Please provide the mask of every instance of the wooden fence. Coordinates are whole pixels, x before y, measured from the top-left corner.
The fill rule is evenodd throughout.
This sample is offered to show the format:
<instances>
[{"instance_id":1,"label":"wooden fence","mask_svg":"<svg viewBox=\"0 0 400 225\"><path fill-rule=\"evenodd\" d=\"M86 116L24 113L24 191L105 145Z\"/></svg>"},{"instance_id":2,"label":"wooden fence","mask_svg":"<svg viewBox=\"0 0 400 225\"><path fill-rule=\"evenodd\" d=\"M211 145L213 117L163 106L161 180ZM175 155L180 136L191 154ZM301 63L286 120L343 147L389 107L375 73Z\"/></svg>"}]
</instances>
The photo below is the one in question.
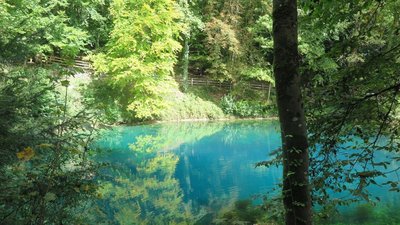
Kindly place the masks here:
<instances>
[{"instance_id":1,"label":"wooden fence","mask_svg":"<svg viewBox=\"0 0 400 225\"><path fill-rule=\"evenodd\" d=\"M234 85L233 83L226 81L222 82L218 80L210 79L206 77L189 77L187 81L187 84L191 86L211 86L231 89ZM267 90L270 92L271 88L272 90L272 85L271 83L263 82L248 82L247 84L249 85L251 89L260 90ZM183 84L184 80L181 78L176 78L176 79L178 83Z\"/></svg>"},{"instance_id":2,"label":"wooden fence","mask_svg":"<svg viewBox=\"0 0 400 225\"><path fill-rule=\"evenodd\" d=\"M84 70L89 71L93 70L90 61L79 58L71 60L68 60L60 57L54 56L50 56L44 59L39 59L39 62L49 64L58 64L62 66L68 67L72 67ZM205 77L197 77L193 76L188 78L187 84L193 86L211 86L223 88L227 88L231 89L234 85L233 83L226 81L222 82L218 80L212 79ZM272 89L272 85L271 83L256 81L246 83L252 88L250 89L259 90L264 90L268 91L268 95L270 95ZM181 78L176 78L176 81L182 85L185 81Z\"/></svg>"},{"instance_id":3,"label":"wooden fence","mask_svg":"<svg viewBox=\"0 0 400 225\"><path fill-rule=\"evenodd\" d=\"M211 86L227 88L232 88L232 83L228 82L221 82L217 80L207 79L209 78L195 77L191 77L187 79L187 84L191 86ZM176 81L181 84L184 84L184 80L181 78L176 78Z\"/></svg>"},{"instance_id":4,"label":"wooden fence","mask_svg":"<svg viewBox=\"0 0 400 225\"><path fill-rule=\"evenodd\" d=\"M68 67L72 67L85 70L92 70L92 68L90 63L88 60L78 59L80 58L70 60L55 56L50 56L46 58L41 58L40 57L39 62L49 64L58 64L62 66Z\"/></svg>"}]
</instances>

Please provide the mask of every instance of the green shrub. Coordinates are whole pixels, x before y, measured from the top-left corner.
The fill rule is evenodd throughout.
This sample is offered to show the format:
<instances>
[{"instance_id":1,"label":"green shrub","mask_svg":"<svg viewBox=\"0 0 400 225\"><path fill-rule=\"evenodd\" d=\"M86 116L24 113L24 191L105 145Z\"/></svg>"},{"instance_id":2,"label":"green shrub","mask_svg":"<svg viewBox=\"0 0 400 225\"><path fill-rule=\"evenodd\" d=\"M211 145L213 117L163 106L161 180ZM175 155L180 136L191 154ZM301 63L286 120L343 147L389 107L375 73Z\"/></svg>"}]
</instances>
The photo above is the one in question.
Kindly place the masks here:
<instances>
[{"instance_id":1,"label":"green shrub","mask_svg":"<svg viewBox=\"0 0 400 225\"><path fill-rule=\"evenodd\" d=\"M190 94L181 94L179 97L170 103L169 107L161 113L160 119L168 121L173 120L198 119L211 119L211 120L223 118L226 116L221 109L216 105L210 101L206 101L194 95Z\"/></svg>"},{"instance_id":2,"label":"green shrub","mask_svg":"<svg viewBox=\"0 0 400 225\"><path fill-rule=\"evenodd\" d=\"M214 224L222 225L239 224L259 224L257 223L265 224L265 220L264 216L265 212L260 206L254 206L250 200L239 200L232 206L228 208L222 209L218 218L214 220ZM273 224L272 222L267 224Z\"/></svg>"},{"instance_id":3,"label":"green shrub","mask_svg":"<svg viewBox=\"0 0 400 225\"><path fill-rule=\"evenodd\" d=\"M268 117L276 115L276 111L274 106L260 101L241 100L237 101L230 95L225 95L221 100L220 104L222 109L224 113L235 116L242 117L242 118L247 117Z\"/></svg>"},{"instance_id":4,"label":"green shrub","mask_svg":"<svg viewBox=\"0 0 400 225\"><path fill-rule=\"evenodd\" d=\"M236 110L236 104L234 98L230 95L224 95L221 100L221 102L220 104L222 109L226 114L233 115Z\"/></svg>"},{"instance_id":5,"label":"green shrub","mask_svg":"<svg viewBox=\"0 0 400 225\"><path fill-rule=\"evenodd\" d=\"M74 115L68 114L68 97L67 93L68 83L60 72L42 68L28 67L4 67L0 66L0 154L1 158L0 171L0 215L2 224L80 224L79 214L87 200L94 199L97 187L93 176L97 170L97 165L87 159L88 145L94 131L90 118L94 116L84 109ZM63 92L56 90L60 88Z\"/></svg>"}]
</instances>

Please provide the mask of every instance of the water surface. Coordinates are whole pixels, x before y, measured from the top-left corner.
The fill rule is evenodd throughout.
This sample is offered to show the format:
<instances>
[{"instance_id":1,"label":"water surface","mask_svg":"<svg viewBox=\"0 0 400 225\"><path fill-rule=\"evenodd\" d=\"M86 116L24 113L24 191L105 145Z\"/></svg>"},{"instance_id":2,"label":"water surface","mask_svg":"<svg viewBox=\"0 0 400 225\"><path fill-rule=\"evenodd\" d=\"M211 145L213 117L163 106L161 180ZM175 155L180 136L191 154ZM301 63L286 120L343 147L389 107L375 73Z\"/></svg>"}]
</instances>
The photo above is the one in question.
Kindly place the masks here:
<instances>
[{"instance_id":1,"label":"water surface","mask_svg":"<svg viewBox=\"0 0 400 225\"><path fill-rule=\"evenodd\" d=\"M190 224L196 221L206 221L210 223L220 210L228 207L240 199L253 199L253 204L260 204L262 196L267 194L274 195L272 191L281 180L282 175L281 168L273 167L269 168L259 167L255 168L256 163L271 158L270 153L280 147L280 135L277 121L241 121L239 122L212 122L180 123L149 125L129 127L119 127L105 132L95 145L106 152L96 157L99 161L108 162L110 166L102 171L103 176L99 179L102 185L102 198L98 204L99 218L110 221L114 224ZM352 207L352 213L345 209L341 221L333 222L337 224L378 224L375 217L367 217L377 212L388 217L399 204L400 198L398 194L374 187L371 191L382 199L382 203L378 206L361 205L361 207ZM400 224L395 215L390 217L390 222L381 224ZM207 220L203 218L212 218Z\"/></svg>"}]
</instances>

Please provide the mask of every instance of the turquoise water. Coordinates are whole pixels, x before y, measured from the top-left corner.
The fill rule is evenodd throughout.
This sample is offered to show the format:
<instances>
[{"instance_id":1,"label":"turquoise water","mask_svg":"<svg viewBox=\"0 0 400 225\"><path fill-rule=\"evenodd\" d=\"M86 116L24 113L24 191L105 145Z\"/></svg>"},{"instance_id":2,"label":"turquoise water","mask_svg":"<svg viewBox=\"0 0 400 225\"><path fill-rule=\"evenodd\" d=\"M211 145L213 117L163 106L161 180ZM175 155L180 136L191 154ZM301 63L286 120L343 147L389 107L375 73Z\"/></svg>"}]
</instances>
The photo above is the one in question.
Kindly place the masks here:
<instances>
[{"instance_id":1,"label":"turquoise water","mask_svg":"<svg viewBox=\"0 0 400 225\"><path fill-rule=\"evenodd\" d=\"M240 122L208 122L161 124L130 127L119 127L105 132L95 145L104 152L96 157L97 161L108 163L98 179L102 187L101 192L101 197L96 206L96 216L99 221L110 221L105 224L192 224L196 222L204 224L218 223L221 212L229 210L238 200L249 199L256 205L261 203L261 197L267 194L274 195L273 190L280 181L282 176L281 168L275 167L267 168L261 167L255 168L256 163L270 158L270 153L280 147L280 135L277 121L242 121ZM330 224L400 224L400 218L394 210L398 209L400 197L398 193L389 192L375 187L371 191L383 200L378 206L362 205L343 210L341 216L337 216L335 221L329 221ZM319 223L328 223L326 220Z\"/></svg>"}]
</instances>

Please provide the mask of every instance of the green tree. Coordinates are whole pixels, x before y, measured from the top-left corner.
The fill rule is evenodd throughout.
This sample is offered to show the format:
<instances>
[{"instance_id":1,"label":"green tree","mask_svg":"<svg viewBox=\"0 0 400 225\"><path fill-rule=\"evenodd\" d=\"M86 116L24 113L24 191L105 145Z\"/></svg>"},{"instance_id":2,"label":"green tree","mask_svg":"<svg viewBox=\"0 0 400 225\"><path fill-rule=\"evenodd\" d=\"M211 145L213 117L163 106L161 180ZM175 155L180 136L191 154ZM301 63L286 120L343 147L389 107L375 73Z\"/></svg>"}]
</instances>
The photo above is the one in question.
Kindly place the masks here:
<instances>
[{"instance_id":1,"label":"green tree","mask_svg":"<svg viewBox=\"0 0 400 225\"><path fill-rule=\"evenodd\" d=\"M91 50L97 49L105 46L109 38L109 35L112 24L111 17L109 10L111 0L67 0L68 4L65 8L65 13L68 18L68 23L72 26L80 29L86 31L88 35L87 48Z\"/></svg>"},{"instance_id":2,"label":"green tree","mask_svg":"<svg viewBox=\"0 0 400 225\"><path fill-rule=\"evenodd\" d=\"M269 2L261 1L228 0L224 1L207 1L199 2L194 12L202 15L201 18L204 24L204 30L200 31L194 31L192 37L192 52L190 56L190 63L189 70L195 75L207 76L213 79L231 82L234 84L233 89L230 94L239 100L258 100L263 99L272 93L260 91L255 91L250 88L249 83L256 81L273 84L272 63L272 30L268 30L268 26L264 26L262 18L269 18L272 26L271 11L272 8ZM267 47L267 40L271 45Z\"/></svg>"},{"instance_id":3,"label":"green tree","mask_svg":"<svg viewBox=\"0 0 400 225\"><path fill-rule=\"evenodd\" d=\"M300 84L298 53L297 12L297 1L293 0L289 1L285 0L274 0L273 9L273 19L274 27L273 31L274 41L274 71L276 83L277 95L277 101L281 126L283 158L283 186L282 191L285 210L285 220L287 225L291 225L302 224L307 225L311 224L311 201L308 177L309 163L307 132Z\"/></svg>"},{"instance_id":4,"label":"green tree","mask_svg":"<svg viewBox=\"0 0 400 225\"><path fill-rule=\"evenodd\" d=\"M0 1L0 33L2 34L0 38L0 47L1 51L0 56L2 61L24 61L28 58L44 54L58 54L69 57L73 57L84 51L88 41L88 34L85 30L72 26L69 22L70 18L66 15L65 10L69 3L68 1L61 1L53 0L44 2L38 0L30 1L23 0L19 1Z\"/></svg>"},{"instance_id":5,"label":"green tree","mask_svg":"<svg viewBox=\"0 0 400 225\"><path fill-rule=\"evenodd\" d=\"M189 66L189 62L191 35L192 32L197 29L202 30L204 25L199 17L194 14L193 8L197 7L197 2L195 1L182 0L178 2L181 9L183 15L181 19L183 24L186 26L182 33L183 38L182 51L182 55L180 59L181 63L181 69L180 71L183 82L183 88L186 93L188 86Z\"/></svg>"},{"instance_id":6,"label":"green tree","mask_svg":"<svg viewBox=\"0 0 400 225\"><path fill-rule=\"evenodd\" d=\"M93 135L92 116L89 109L83 109L72 115L66 112L70 105L66 104L69 96L66 91L69 87L67 80L60 80L62 75L66 75L63 70L52 70L43 68L6 66L0 64L0 120L1 124L0 141L0 181L2 185L0 189L0 224L43 224L47 223L56 224L76 224L81 222L78 214L88 199L93 199L97 187L92 176L97 170L97 166L87 158L88 145ZM62 89L63 95L57 90ZM54 76L57 72L60 77Z\"/></svg>"},{"instance_id":7,"label":"green tree","mask_svg":"<svg viewBox=\"0 0 400 225\"><path fill-rule=\"evenodd\" d=\"M383 183L378 183L378 179L393 173L397 168L389 169L389 165L398 159L392 155L386 160L379 159L378 154L389 154L398 152L398 132L399 82L399 65L398 56L400 52L398 34L400 28L398 15L399 1L358 1L334 3L324 0L321 5L310 2L302 6L301 35L303 54L302 74L310 133L311 152L313 158L310 173L313 184L313 198L316 202L329 208L328 201L337 205L337 200L332 200L328 193L337 192L351 192L347 199L342 199L341 204L347 204L353 201L362 200L372 201L372 197L366 188L369 185L388 185L390 190L395 191L399 190L399 182L387 180Z\"/></svg>"},{"instance_id":8,"label":"green tree","mask_svg":"<svg viewBox=\"0 0 400 225\"><path fill-rule=\"evenodd\" d=\"M118 107L124 114L126 118L153 119L158 115L165 106L163 98L167 90L176 85L172 79L173 69L176 62L176 53L180 50L181 46L177 40L182 27L177 21L181 16L175 1L169 0L156 0L148 1L140 0L130 1L114 0L111 5L111 13L113 20L113 28L111 32L110 40L107 45L105 53L101 53L93 56L94 66L98 74L105 74L99 76L108 88L116 100Z\"/></svg>"}]
</instances>

